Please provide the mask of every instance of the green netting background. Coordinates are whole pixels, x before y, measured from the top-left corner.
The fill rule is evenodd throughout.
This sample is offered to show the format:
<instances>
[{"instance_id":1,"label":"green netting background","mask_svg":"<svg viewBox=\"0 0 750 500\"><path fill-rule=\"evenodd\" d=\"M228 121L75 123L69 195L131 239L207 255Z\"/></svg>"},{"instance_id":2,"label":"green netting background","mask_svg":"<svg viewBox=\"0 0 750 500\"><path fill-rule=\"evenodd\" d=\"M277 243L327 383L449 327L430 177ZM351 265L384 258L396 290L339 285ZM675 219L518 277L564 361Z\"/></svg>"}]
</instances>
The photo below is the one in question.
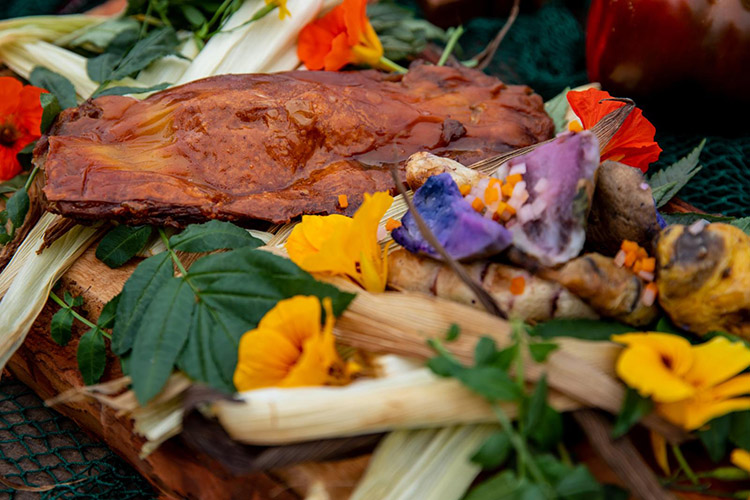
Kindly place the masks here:
<instances>
[{"instance_id":1,"label":"green netting background","mask_svg":"<svg viewBox=\"0 0 750 500\"><path fill-rule=\"evenodd\" d=\"M152 498L153 492L142 478L103 445L86 436L75 424L44 407L41 401L19 383L4 379L0 385L0 472L14 481L30 485L60 484L81 479L78 483L60 486L46 493L15 492L11 489L0 489L0 498L33 498L55 499L62 498L107 499ZM584 63L584 34L580 23L571 10L557 3L549 3L536 12L521 14L487 71L510 83L526 83L546 98L554 96L567 86L575 86L586 82ZM732 138L710 135L701 158L704 168L680 196L704 210L738 216L750 216L750 171L747 160L750 149L750 137ZM656 136L664 151L656 169L683 156L699 143L703 136L671 133L661 128ZM491 39L503 23L503 19L476 19L469 22L461 44L466 54L476 53ZM75 2L60 0L5 0L0 3L0 18L31 13L54 12ZM401 0L403 4L414 7L414 0ZM82 6L97 3L90 0L77 3Z\"/></svg>"}]
</instances>

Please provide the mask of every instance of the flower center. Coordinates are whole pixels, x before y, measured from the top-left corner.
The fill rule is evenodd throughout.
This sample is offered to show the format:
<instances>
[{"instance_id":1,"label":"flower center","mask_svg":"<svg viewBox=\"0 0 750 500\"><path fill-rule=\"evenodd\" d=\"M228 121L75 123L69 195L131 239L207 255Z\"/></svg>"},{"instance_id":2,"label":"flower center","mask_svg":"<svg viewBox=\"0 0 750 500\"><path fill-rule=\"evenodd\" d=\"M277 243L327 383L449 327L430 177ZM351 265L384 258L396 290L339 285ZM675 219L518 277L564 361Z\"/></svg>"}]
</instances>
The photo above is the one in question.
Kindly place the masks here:
<instances>
[{"instance_id":1,"label":"flower center","mask_svg":"<svg viewBox=\"0 0 750 500\"><path fill-rule=\"evenodd\" d=\"M7 123L0 125L0 146L11 147L13 146L15 142L20 136L19 132L16 128L12 123Z\"/></svg>"},{"instance_id":2,"label":"flower center","mask_svg":"<svg viewBox=\"0 0 750 500\"><path fill-rule=\"evenodd\" d=\"M666 367L671 370L672 368L672 360L671 358L667 356L662 354L661 356L661 360Z\"/></svg>"}]
</instances>

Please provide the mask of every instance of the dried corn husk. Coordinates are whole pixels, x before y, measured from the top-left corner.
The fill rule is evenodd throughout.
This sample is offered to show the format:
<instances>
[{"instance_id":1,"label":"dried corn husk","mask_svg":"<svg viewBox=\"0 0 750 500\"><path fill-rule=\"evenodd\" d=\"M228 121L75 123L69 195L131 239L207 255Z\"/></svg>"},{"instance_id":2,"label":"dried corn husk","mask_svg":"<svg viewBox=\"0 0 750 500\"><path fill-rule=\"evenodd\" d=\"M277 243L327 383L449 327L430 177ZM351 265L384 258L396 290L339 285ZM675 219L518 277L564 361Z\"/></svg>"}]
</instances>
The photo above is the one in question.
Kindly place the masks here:
<instances>
[{"instance_id":1,"label":"dried corn husk","mask_svg":"<svg viewBox=\"0 0 750 500\"><path fill-rule=\"evenodd\" d=\"M95 239L98 228L76 225L40 254L35 253L42 245L45 230L60 217L47 213L42 216L0 275L0 363L0 371L4 367L8 360L24 340L35 319L45 304L50 291L55 282Z\"/></svg>"},{"instance_id":2,"label":"dried corn husk","mask_svg":"<svg viewBox=\"0 0 750 500\"><path fill-rule=\"evenodd\" d=\"M469 460L472 455L490 435L498 430L498 425L472 425L412 431L395 431L380 442L371 459L367 471L352 494L349 500L406 500L417 498L424 500L460 500L480 471L480 467Z\"/></svg>"},{"instance_id":3,"label":"dried corn husk","mask_svg":"<svg viewBox=\"0 0 750 500\"><path fill-rule=\"evenodd\" d=\"M8 43L22 41L26 42L33 41L39 41L54 42L66 35L104 22L108 18L86 15L68 15L64 16L31 16L11 19L0 21L0 47Z\"/></svg>"}]
</instances>

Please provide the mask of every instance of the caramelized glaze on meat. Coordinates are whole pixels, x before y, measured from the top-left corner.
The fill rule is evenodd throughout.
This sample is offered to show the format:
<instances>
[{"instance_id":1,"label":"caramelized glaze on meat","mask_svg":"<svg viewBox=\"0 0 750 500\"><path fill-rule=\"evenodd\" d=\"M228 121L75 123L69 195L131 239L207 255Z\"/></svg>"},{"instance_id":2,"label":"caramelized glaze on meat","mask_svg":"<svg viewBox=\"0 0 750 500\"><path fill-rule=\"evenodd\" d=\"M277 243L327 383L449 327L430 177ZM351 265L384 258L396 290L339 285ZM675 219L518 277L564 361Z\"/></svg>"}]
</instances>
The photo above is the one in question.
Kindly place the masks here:
<instances>
[{"instance_id":1,"label":"caramelized glaze on meat","mask_svg":"<svg viewBox=\"0 0 750 500\"><path fill-rule=\"evenodd\" d=\"M252 218L280 223L302 214L353 213L365 193L395 188L387 168L394 163L402 166L412 153L423 150L450 157L466 164L551 137L553 124L544 112L542 99L525 86L508 86L478 71L414 64L407 75L396 77L373 71L342 73L305 71L258 75L228 75L209 78L157 93L142 101L127 97L103 96L63 112L48 136L40 142L34 154L46 173L45 195L49 210L79 219L115 218L128 223L181 224L215 218L248 224ZM336 202L339 194L348 195L349 207L341 210Z\"/></svg>"}]
</instances>

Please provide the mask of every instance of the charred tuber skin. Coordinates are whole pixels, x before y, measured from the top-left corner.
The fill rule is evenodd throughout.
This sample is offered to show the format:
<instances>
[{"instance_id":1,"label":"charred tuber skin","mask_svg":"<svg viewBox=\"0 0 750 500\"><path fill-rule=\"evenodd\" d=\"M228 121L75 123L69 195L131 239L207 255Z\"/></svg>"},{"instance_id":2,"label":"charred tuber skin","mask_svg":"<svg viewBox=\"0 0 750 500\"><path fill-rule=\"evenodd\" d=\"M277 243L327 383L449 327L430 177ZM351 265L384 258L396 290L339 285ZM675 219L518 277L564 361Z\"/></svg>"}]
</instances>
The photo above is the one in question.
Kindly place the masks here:
<instances>
[{"instance_id":1,"label":"charred tuber skin","mask_svg":"<svg viewBox=\"0 0 750 500\"><path fill-rule=\"evenodd\" d=\"M657 266L660 304L676 325L698 334L704 334L714 331L724 331L750 339L750 237L738 228L727 224L713 223L698 230L680 225L670 226L661 232L657 241Z\"/></svg>"}]
</instances>

